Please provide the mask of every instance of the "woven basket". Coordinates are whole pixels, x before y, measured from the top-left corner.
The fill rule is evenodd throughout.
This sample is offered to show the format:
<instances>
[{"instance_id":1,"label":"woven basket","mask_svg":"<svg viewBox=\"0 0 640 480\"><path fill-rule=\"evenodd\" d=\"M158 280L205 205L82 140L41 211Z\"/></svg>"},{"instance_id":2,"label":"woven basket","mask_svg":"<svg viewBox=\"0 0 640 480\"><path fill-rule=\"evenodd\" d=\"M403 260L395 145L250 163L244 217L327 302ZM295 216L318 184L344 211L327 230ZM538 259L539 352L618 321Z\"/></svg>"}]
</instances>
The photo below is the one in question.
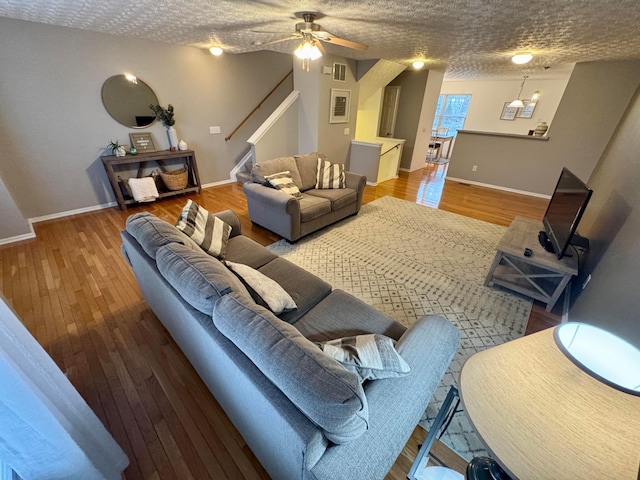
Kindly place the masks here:
<instances>
[{"instance_id":1,"label":"woven basket","mask_svg":"<svg viewBox=\"0 0 640 480\"><path fill-rule=\"evenodd\" d=\"M184 189L187 185L188 179L188 171L185 169L178 170L166 172L160 172L160 175L167 189L172 191Z\"/></svg>"}]
</instances>

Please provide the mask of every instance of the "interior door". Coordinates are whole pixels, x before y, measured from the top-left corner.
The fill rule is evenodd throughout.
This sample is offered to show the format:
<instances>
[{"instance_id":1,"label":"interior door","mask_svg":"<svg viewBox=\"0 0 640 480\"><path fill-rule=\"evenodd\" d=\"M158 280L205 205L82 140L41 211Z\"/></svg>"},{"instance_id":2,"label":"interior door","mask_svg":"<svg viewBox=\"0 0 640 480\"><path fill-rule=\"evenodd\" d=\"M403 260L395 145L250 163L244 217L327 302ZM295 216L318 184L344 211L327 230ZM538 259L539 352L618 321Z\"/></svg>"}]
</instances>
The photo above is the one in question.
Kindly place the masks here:
<instances>
[{"instance_id":1,"label":"interior door","mask_svg":"<svg viewBox=\"0 0 640 480\"><path fill-rule=\"evenodd\" d=\"M380 123L378 136L383 137L394 137L395 127L401 86L389 86L385 87L383 101L380 118Z\"/></svg>"}]
</instances>

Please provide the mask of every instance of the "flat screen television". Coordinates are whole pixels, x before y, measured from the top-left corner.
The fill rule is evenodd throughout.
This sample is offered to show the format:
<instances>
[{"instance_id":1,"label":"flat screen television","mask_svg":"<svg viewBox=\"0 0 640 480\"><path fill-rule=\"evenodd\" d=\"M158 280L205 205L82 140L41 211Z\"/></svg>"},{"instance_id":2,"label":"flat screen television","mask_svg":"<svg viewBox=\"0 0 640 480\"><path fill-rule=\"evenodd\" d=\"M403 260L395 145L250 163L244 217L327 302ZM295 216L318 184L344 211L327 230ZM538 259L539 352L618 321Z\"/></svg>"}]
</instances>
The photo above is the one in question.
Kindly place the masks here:
<instances>
[{"instance_id":1,"label":"flat screen television","mask_svg":"<svg viewBox=\"0 0 640 480\"><path fill-rule=\"evenodd\" d=\"M539 240L546 250L556 254L558 259L562 258L571 244L584 244L586 240L576 234L576 230L592 194L592 190L574 174L565 167L561 173L543 219L543 223L545 230L540 232Z\"/></svg>"}]
</instances>

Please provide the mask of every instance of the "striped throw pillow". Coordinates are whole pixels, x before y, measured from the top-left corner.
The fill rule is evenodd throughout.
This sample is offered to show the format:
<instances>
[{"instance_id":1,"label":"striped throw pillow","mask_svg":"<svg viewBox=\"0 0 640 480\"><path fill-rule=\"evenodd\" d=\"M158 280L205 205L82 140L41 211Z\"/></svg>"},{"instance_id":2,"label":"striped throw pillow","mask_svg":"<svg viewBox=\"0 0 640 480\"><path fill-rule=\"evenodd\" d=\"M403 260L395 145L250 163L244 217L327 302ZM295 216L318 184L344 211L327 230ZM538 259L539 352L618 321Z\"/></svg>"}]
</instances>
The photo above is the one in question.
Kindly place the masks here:
<instances>
[{"instance_id":1,"label":"striped throw pillow","mask_svg":"<svg viewBox=\"0 0 640 480\"><path fill-rule=\"evenodd\" d=\"M338 189L346 187L345 178L344 164L333 164L329 161L318 158L317 169L317 176L315 188L318 189Z\"/></svg>"},{"instance_id":2,"label":"striped throw pillow","mask_svg":"<svg viewBox=\"0 0 640 480\"><path fill-rule=\"evenodd\" d=\"M228 241L231 231L231 226L219 218L211 214L206 209L189 199L183 208L176 223L176 227L188 236L206 252L211 255L218 258L223 258L225 254Z\"/></svg>"},{"instance_id":3,"label":"striped throw pillow","mask_svg":"<svg viewBox=\"0 0 640 480\"><path fill-rule=\"evenodd\" d=\"M411 371L410 367L398 353L395 348L393 339L379 334L366 334L317 343L323 352L338 361L348 370L358 375L362 381L386 378L403 377Z\"/></svg>"},{"instance_id":4,"label":"striped throw pillow","mask_svg":"<svg viewBox=\"0 0 640 480\"><path fill-rule=\"evenodd\" d=\"M265 176L265 178L270 185L279 190L295 197L302 197L302 194L299 189L294 182L291 175L290 171L284 171L273 174Z\"/></svg>"}]
</instances>

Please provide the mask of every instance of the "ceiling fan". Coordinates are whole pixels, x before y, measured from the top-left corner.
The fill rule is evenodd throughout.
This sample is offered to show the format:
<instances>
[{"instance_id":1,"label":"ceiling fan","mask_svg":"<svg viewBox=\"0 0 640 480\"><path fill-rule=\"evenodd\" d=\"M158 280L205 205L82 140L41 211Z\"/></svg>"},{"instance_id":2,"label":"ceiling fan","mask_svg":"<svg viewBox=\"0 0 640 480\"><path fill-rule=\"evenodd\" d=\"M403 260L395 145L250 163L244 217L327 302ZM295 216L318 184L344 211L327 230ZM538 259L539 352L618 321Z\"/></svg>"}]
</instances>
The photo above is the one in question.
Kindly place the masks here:
<instances>
[{"instance_id":1,"label":"ceiling fan","mask_svg":"<svg viewBox=\"0 0 640 480\"><path fill-rule=\"evenodd\" d=\"M303 69L309 70L309 61L318 58L326 53L321 43L324 42L338 45L357 50L363 51L367 49L367 45L338 37L325 30L318 24L314 22L318 14L305 12L301 14L304 21L296 24L294 33L286 37L267 42L257 42L256 45L267 46L286 41L299 39L303 41L298 47L294 53L303 60ZM270 32L258 32L256 33L270 33Z\"/></svg>"}]
</instances>

